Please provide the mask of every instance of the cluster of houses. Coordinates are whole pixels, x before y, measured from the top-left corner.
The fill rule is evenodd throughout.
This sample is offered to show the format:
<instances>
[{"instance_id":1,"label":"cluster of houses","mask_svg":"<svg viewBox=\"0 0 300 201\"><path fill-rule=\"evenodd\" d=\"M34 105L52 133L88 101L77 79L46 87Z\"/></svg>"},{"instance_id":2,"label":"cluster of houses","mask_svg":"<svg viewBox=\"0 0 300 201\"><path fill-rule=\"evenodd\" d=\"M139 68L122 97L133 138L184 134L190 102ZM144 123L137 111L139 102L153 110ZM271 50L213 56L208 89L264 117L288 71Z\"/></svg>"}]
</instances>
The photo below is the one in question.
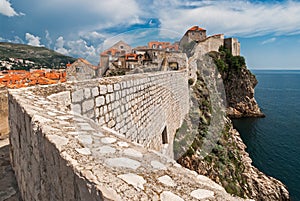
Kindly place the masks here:
<instances>
[{"instance_id":1,"label":"cluster of houses","mask_svg":"<svg viewBox=\"0 0 300 201\"><path fill-rule=\"evenodd\" d=\"M198 44L203 46L203 54L212 51L217 51L222 44L231 51L234 56L240 55L240 44L236 38L228 38L224 39L224 35L220 34L207 37L206 30L197 26L189 28L179 42L171 43L169 42L153 41L148 42L147 46L132 47L124 41L120 41L118 42L108 49L100 53L100 61L99 66L94 66L84 59L79 59L72 64L67 66L67 80L78 80L89 79L97 77L126 74L156 71L179 70L187 68L188 60L186 53L183 53L184 50L193 45Z\"/></svg>"},{"instance_id":2,"label":"cluster of houses","mask_svg":"<svg viewBox=\"0 0 300 201\"><path fill-rule=\"evenodd\" d=\"M0 71L6 70L10 70L14 68L15 67L21 66L30 67L34 67L35 65L36 64L32 61L27 60L23 59L13 58L9 58L4 60L0 59Z\"/></svg>"}]
</instances>

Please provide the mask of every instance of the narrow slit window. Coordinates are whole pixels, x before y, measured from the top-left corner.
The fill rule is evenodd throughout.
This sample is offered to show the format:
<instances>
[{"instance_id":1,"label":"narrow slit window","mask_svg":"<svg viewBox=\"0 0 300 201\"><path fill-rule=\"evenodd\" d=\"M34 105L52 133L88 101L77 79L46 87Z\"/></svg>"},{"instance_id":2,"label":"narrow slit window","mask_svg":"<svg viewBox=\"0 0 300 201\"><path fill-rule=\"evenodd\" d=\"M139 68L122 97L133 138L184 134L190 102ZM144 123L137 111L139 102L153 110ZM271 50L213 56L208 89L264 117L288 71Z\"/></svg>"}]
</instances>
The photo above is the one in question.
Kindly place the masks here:
<instances>
[{"instance_id":1,"label":"narrow slit window","mask_svg":"<svg viewBox=\"0 0 300 201\"><path fill-rule=\"evenodd\" d=\"M167 127L165 127L162 133L162 143L164 144L168 144L168 140L167 131Z\"/></svg>"}]
</instances>

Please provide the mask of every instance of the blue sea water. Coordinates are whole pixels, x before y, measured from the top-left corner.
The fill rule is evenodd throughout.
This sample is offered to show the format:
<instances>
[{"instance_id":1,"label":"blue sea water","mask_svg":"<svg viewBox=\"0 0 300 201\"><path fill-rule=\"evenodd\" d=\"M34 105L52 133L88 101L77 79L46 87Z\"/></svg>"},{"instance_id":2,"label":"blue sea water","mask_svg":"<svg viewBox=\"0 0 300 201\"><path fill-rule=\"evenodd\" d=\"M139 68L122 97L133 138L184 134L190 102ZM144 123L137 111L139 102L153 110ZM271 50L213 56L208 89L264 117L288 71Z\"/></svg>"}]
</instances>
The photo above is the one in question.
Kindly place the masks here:
<instances>
[{"instance_id":1,"label":"blue sea water","mask_svg":"<svg viewBox=\"0 0 300 201\"><path fill-rule=\"evenodd\" d=\"M300 71L295 70L291 71L281 70L258 70L252 71L256 76L259 83L255 89L255 97L262 111L266 114L266 118L256 119L243 119L234 121L234 125L240 133L243 140L247 147L247 151L250 155L253 161L253 165L263 172L280 180L287 186L293 201L300 201Z\"/></svg>"}]
</instances>

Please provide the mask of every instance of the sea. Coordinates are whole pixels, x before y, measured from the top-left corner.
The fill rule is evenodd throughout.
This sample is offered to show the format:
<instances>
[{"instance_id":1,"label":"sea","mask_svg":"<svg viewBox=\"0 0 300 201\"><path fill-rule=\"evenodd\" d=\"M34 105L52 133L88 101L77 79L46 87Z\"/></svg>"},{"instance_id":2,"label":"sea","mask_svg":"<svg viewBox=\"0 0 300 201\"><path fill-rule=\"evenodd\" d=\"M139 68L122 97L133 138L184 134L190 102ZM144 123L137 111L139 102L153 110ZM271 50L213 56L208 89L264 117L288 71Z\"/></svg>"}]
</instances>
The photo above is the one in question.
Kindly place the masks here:
<instances>
[{"instance_id":1,"label":"sea","mask_svg":"<svg viewBox=\"0 0 300 201\"><path fill-rule=\"evenodd\" d=\"M286 185L290 193L292 201L300 201L300 70L252 70L258 80L258 84L255 89L255 97L262 111L267 116L264 118L247 118L238 120L234 120L234 126L239 131L242 138L247 147L247 151L253 161L253 165L266 174L278 179Z\"/></svg>"}]
</instances>

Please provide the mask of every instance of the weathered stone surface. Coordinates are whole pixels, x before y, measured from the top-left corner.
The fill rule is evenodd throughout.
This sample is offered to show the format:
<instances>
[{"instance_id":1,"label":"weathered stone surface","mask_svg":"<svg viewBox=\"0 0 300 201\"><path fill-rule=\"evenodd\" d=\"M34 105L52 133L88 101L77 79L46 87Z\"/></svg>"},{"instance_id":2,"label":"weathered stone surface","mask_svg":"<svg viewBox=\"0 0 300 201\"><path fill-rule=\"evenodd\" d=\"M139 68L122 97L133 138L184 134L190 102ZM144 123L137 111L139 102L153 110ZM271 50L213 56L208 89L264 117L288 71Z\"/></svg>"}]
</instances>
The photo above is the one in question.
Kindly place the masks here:
<instances>
[{"instance_id":1,"label":"weathered stone surface","mask_svg":"<svg viewBox=\"0 0 300 201\"><path fill-rule=\"evenodd\" d=\"M151 161L151 166L155 169L162 170L166 170L167 169L165 165L158 161Z\"/></svg>"},{"instance_id":2,"label":"weathered stone surface","mask_svg":"<svg viewBox=\"0 0 300 201\"><path fill-rule=\"evenodd\" d=\"M94 100L92 99L88 100L87 100L83 102L82 107L83 113L87 112L88 111L93 109L94 107Z\"/></svg>"},{"instance_id":3,"label":"weathered stone surface","mask_svg":"<svg viewBox=\"0 0 300 201\"><path fill-rule=\"evenodd\" d=\"M88 145L93 143L93 139L92 139L91 135L79 135L78 138L80 144L84 146L84 145Z\"/></svg>"},{"instance_id":4,"label":"weathered stone surface","mask_svg":"<svg viewBox=\"0 0 300 201\"><path fill-rule=\"evenodd\" d=\"M158 180L160 182L167 186L172 186L172 187L176 186L176 184L170 176L166 175L159 177Z\"/></svg>"},{"instance_id":5,"label":"weathered stone surface","mask_svg":"<svg viewBox=\"0 0 300 201\"><path fill-rule=\"evenodd\" d=\"M84 95L85 99L87 99L91 98L91 90L89 88L85 88L84 91Z\"/></svg>"},{"instance_id":6,"label":"weathered stone surface","mask_svg":"<svg viewBox=\"0 0 300 201\"><path fill-rule=\"evenodd\" d=\"M84 98L84 96L83 89L79 89L81 90L78 90L72 93L72 102L81 102Z\"/></svg>"},{"instance_id":7,"label":"weathered stone surface","mask_svg":"<svg viewBox=\"0 0 300 201\"><path fill-rule=\"evenodd\" d=\"M129 147L129 144L126 142L117 142L117 145L121 147Z\"/></svg>"},{"instance_id":8,"label":"weathered stone surface","mask_svg":"<svg viewBox=\"0 0 300 201\"><path fill-rule=\"evenodd\" d=\"M195 190L191 192L191 196L199 200L204 199L213 198L214 196L214 192L209 190L202 189L198 189L196 190Z\"/></svg>"},{"instance_id":9,"label":"weathered stone surface","mask_svg":"<svg viewBox=\"0 0 300 201\"><path fill-rule=\"evenodd\" d=\"M95 101L96 99L96 105L97 107L101 106L105 104L105 100L104 96L98 96L100 97L96 97Z\"/></svg>"},{"instance_id":10,"label":"weathered stone surface","mask_svg":"<svg viewBox=\"0 0 300 201\"><path fill-rule=\"evenodd\" d=\"M160 195L160 197L161 201L184 201L182 198L177 195L176 195L173 193L169 191L163 191Z\"/></svg>"},{"instance_id":11,"label":"weathered stone surface","mask_svg":"<svg viewBox=\"0 0 300 201\"><path fill-rule=\"evenodd\" d=\"M69 141L66 137L64 137L56 135L49 135L47 136L49 140L55 144L60 151L62 147L62 146L66 145Z\"/></svg>"},{"instance_id":12,"label":"weathered stone surface","mask_svg":"<svg viewBox=\"0 0 300 201\"><path fill-rule=\"evenodd\" d=\"M144 186L143 186L146 182L143 177L140 176L136 174L128 173L129 174L124 174L116 176L118 177L125 181L127 183L132 185L138 190L144 190Z\"/></svg>"},{"instance_id":13,"label":"weathered stone surface","mask_svg":"<svg viewBox=\"0 0 300 201\"><path fill-rule=\"evenodd\" d=\"M102 143L107 144L111 144L117 141L115 138L109 137L104 137L106 138L102 138L101 141Z\"/></svg>"},{"instance_id":14,"label":"weathered stone surface","mask_svg":"<svg viewBox=\"0 0 300 201\"><path fill-rule=\"evenodd\" d=\"M95 97L99 95L99 88L97 87L93 87L92 90L92 96Z\"/></svg>"},{"instance_id":15,"label":"weathered stone surface","mask_svg":"<svg viewBox=\"0 0 300 201\"><path fill-rule=\"evenodd\" d=\"M103 137L105 135L101 132L100 131L96 132L91 133L95 136L99 137Z\"/></svg>"},{"instance_id":16,"label":"weathered stone surface","mask_svg":"<svg viewBox=\"0 0 300 201\"><path fill-rule=\"evenodd\" d=\"M100 94L102 95L107 93L107 89L106 85L101 85L99 86L100 88Z\"/></svg>"},{"instance_id":17,"label":"weathered stone surface","mask_svg":"<svg viewBox=\"0 0 300 201\"><path fill-rule=\"evenodd\" d=\"M114 167L118 167L129 168L135 170L141 166L141 163L135 160L133 160L128 158L123 157L119 158L112 158L108 159L105 161L108 166Z\"/></svg>"},{"instance_id":18,"label":"weathered stone surface","mask_svg":"<svg viewBox=\"0 0 300 201\"><path fill-rule=\"evenodd\" d=\"M140 152L134 149L130 148L126 149L125 149L123 153L128 156L139 158L142 158L143 156L144 155Z\"/></svg>"},{"instance_id":19,"label":"weathered stone surface","mask_svg":"<svg viewBox=\"0 0 300 201\"><path fill-rule=\"evenodd\" d=\"M102 147L101 147L97 150L102 154L112 154L116 152L116 149L110 146L104 146Z\"/></svg>"},{"instance_id":20,"label":"weathered stone surface","mask_svg":"<svg viewBox=\"0 0 300 201\"><path fill-rule=\"evenodd\" d=\"M54 93L56 94L51 94L51 95L46 98L49 98L51 100L59 103L63 106L67 106L71 104L71 95L70 91L62 91L64 92Z\"/></svg>"},{"instance_id":21,"label":"weathered stone surface","mask_svg":"<svg viewBox=\"0 0 300 201\"><path fill-rule=\"evenodd\" d=\"M75 148L76 151L80 154L87 155L91 155L91 152L89 148Z\"/></svg>"}]
</instances>

